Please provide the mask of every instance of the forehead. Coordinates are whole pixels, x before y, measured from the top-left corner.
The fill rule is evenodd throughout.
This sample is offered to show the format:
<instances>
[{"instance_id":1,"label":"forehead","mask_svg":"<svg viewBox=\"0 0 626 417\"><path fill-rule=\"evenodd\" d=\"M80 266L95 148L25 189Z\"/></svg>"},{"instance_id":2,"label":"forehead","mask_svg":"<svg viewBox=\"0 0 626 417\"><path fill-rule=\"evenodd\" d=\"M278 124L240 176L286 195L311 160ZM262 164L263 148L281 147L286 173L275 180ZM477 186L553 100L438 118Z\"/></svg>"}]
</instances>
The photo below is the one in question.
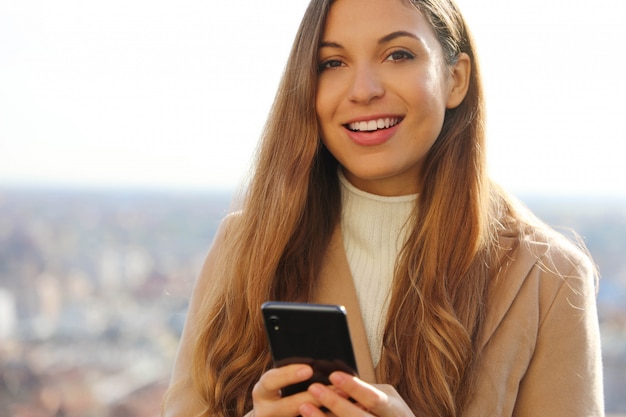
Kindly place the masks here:
<instances>
[{"instance_id":1,"label":"forehead","mask_svg":"<svg viewBox=\"0 0 626 417\"><path fill-rule=\"evenodd\" d=\"M331 4L324 28L323 35L325 40L329 38L356 38L364 41L371 37L376 38L400 30L407 31L423 37L427 35L434 37L434 33L427 20L417 8L405 0L336 0Z\"/></svg>"}]
</instances>

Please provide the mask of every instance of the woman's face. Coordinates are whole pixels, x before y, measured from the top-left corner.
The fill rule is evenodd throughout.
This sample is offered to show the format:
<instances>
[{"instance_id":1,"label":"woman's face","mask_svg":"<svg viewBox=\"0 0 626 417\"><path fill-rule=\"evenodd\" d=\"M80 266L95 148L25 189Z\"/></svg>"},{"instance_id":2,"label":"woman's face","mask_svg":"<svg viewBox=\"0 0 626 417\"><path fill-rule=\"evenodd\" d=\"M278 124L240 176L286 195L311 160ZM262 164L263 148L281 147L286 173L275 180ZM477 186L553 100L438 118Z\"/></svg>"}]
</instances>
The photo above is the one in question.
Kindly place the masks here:
<instances>
[{"instance_id":1,"label":"woman's face","mask_svg":"<svg viewBox=\"0 0 626 417\"><path fill-rule=\"evenodd\" d=\"M400 195L420 192L421 168L425 158L441 131L446 108L457 107L465 95L469 69L469 58L463 54L453 69L446 65L440 45L431 27L420 11L399 0L335 0L331 6L324 30L319 52L320 73L316 101L316 110L324 144L344 168L345 175L352 184L365 191L381 195Z\"/></svg>"}]
</instances>

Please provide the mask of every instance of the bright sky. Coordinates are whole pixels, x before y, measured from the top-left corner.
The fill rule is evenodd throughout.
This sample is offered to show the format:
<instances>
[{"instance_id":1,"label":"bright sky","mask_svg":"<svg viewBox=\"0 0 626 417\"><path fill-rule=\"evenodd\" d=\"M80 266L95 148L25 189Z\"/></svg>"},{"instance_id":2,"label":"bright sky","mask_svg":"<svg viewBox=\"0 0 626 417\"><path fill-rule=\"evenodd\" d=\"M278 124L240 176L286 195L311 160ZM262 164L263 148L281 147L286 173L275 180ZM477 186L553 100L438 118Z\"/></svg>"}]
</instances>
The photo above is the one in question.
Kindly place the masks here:
<instances>
[{"instance_id":1,"label":"bright sky","mask_svg":"<svg viewBox=\"0 0 626 417\"><path fill-rule=\"evenodd\" d=\"M285 0L221 2L202 0L22 0L0 2L0 186L20 184L65 184L81 186L137 186L211 189L237 186L246 172L307 0ZM622 53L626 36L626 3L622 0L597 0L592 3L575 0L533 0L521 3L508 0L457 0L477 39L486 88L491 175L515 193L605 194L626 196L626 103L626 84Z\"/></svg>"}]
</instances>

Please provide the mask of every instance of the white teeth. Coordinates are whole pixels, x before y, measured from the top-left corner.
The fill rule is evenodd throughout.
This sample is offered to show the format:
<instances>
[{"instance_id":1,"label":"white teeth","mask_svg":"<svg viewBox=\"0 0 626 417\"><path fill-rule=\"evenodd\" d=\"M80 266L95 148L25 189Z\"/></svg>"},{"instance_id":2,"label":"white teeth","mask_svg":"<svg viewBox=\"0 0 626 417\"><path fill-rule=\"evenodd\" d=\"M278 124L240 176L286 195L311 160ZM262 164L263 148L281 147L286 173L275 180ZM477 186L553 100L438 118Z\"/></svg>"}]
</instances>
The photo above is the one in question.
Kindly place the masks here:
<instances>
[{"instance_id":1,"label":"white teeth","mask_svg":"<svg viewBox=\"0 0 626 417\"><path fill-rule=\"evenodd\" d=\"M396 117L392 118L382 118L374 120L355 122L349 124L348 126L350 130L357 131L374 131L380 129L388 128L394 126L399 122L399 118Z\"/></svg>"}]
</instances>

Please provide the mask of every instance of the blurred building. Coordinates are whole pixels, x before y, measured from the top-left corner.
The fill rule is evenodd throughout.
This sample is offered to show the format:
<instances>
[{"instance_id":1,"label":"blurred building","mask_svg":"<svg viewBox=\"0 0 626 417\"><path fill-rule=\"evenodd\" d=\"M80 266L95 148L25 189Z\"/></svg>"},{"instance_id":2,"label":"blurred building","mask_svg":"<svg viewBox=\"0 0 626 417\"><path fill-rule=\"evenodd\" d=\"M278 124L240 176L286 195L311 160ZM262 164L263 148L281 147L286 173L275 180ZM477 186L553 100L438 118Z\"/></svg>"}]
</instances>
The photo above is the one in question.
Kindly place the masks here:
<instances>
[{"instance_id":1,"label":"blurred building","mask_svg":"<svg viewBox=\"0 0 626 417\"><path fill-rule=\"evenodd\" d=\"M229 195L35 190L0 191L0 416L109 417L157 417L186 313L187 302L193 283L219 223L230 203ZM551 224L573 227L583 235L602 273L599 301L605 368L607 411L626 413L626 260L626 204L600 210L551 202L531 207Z\"/></svg>"}]
</instances>

